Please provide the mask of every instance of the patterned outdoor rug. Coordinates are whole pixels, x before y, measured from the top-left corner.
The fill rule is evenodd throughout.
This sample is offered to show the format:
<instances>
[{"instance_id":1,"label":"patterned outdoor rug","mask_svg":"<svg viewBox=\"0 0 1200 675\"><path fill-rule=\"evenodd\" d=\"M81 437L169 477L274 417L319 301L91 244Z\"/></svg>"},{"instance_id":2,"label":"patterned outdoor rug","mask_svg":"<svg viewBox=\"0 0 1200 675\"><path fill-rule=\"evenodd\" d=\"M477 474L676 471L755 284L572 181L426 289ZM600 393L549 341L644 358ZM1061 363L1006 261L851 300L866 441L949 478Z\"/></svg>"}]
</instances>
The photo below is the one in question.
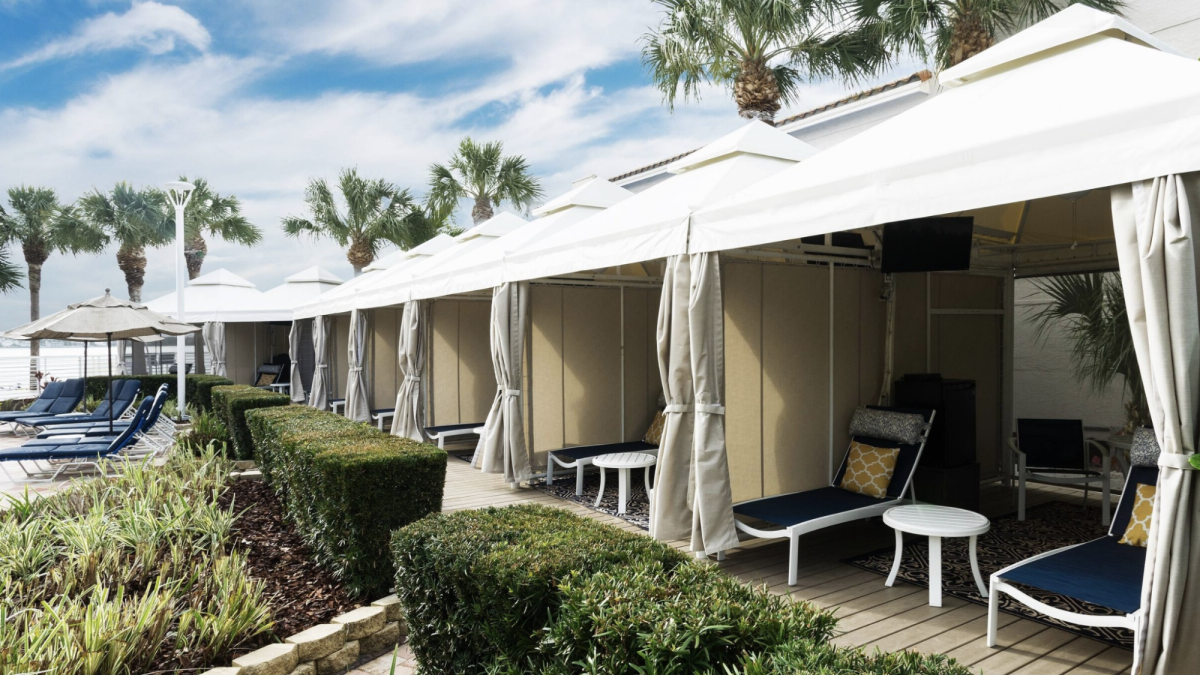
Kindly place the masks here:
<instances>
[{"instance_id":1,"label":"patterned outdoor rug","mask_svg":"<svg viewBox=\"0 0 1200 675\"><path fill-rule=\"evenodd\" d=\"M649 530L649 505L645 489L644 474L642 469L634 469L630 471L630 488L625 514L618 514L618 471L609 469L603 498L598 508L596 504L596 498L599 491L600 479L598 472L590 472L585 475L583 495L578 497L575 493L576 478L575 469L556 471L554 485L546 485L544 480L537 479L531 483L531 487L557 498L573 502L629 522L645 530Z\"/></svg>"},{"instance_id":2,"label":"patterned outdoor rug","mask_svg":"<svg viewBox=\"0 0 1200 675\"><path fill-rule=\"evenodd\" d=\"M978 539L978 557L980 570L986 584L993 572L1045 551L1091 540L1106 534L1107 528L1100 524L1100 507L1082 508L1078 505L1055 501L1028 509L1026 522L1018 522L1015 514L993 519L991 530ZM943 539L943 593L986 607L987 600L979 595L971 572L967 538ZM1095 628L1066 624L1037 613L1003 594L999 605L1002 611L1132 651L1133 633L1127 629ZM928 538L913 537L906 544L898 578L918 586L928 588ZM1041 602L1073 612L1112 615L1115 611L1060 595L1026 587L1021 588ZM894 546L844 560L848 564L887 577L894 557Z\"/></svg>"}]
</instances>

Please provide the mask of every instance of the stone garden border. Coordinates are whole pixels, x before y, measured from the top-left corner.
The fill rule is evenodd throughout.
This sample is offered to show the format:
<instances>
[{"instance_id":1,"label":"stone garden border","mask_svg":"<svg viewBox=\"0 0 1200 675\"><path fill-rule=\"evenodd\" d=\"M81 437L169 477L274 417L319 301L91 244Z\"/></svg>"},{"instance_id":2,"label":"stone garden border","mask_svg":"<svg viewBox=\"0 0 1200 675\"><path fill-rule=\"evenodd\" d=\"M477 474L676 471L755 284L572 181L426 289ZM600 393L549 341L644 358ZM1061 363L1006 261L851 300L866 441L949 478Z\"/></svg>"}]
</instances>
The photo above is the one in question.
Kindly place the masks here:
<instances>
[{"instance_id":1,"label":"stone garden border","mask_svg":"<svg viewBox=\"0 0 1200 675\"><path fill-rule=\"evenodd\" d=\"M409 633L398 598L394 594L334 618L331 623L314 626L287 638L281 643L274 643L234 659L232 667L220 667L207 670L201 675L337 675L393 649Z\"/></svg>"}]
</instances>

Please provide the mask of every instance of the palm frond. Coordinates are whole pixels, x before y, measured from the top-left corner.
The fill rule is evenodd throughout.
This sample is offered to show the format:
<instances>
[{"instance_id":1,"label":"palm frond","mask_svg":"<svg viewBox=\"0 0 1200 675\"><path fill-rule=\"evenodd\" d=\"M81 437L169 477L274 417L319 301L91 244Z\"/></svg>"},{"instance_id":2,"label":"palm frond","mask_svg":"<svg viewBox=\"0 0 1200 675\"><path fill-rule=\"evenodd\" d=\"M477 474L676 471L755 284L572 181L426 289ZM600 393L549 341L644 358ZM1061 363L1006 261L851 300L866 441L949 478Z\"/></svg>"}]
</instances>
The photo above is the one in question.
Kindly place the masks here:
<instances>
[{"instance_id":1,"label":"palm frond","mask_svg":"<svg viewBox=\"0 0 1200 675\"><path fill-rule=\"evenodd\" d=\"M136 248L160 246L170 241L174 235L173 219L168 210L165 194L154 188L137 189L125 182L118 182L110 192L105 193L95 189L81 197L73 208L64 208L61 215L55 222L60 249L93 252L103 249L111 240L122 246ZM62 247L69 242L69 248Z\"/></svg>"},{"instance_id":2,"label":"palm frond","mask_svg":"<svg viewBox=\"0 0 1200 675\"><path fill-rule=\"evenodd\" d=\"M0 293L5 293L21 287L20 282L24 275L19 265L12 263L8 256L8 252L5 248L0 248Z\"/></svg>"},{"instance_id":3,"label":"palm frond","mask_svg":"<svg viewBox=\"0 0 1200 675\"><path fill-rule=\"evenodd\" d=\"M240 202L235 195L224 196L216 192L204 178L199 178L189 181L186 176L180 176L181 181L190 182L195 186L191 199L185 209L185 217L186 237L212 235L225 241L250 246L258 244L262 238L262 230L251 223L242 215Z\"/></svg>"},{"instance_id":4,"label":"palm frond","mask_svg":"<svg viewBox=\"0 0 1200 675\"><path fill-rule=\"evenodd\" d=\"M539 181L531 175L527 161L519 155L504 156L502 143L497 141L480 143L466 136L460 143L457 151L446 164L431 164L427 206L431 212L451 213L462 199L483 198L495 207L507 202L521 209L527 209L544 195Z\"/></svg>"}]
</instances>

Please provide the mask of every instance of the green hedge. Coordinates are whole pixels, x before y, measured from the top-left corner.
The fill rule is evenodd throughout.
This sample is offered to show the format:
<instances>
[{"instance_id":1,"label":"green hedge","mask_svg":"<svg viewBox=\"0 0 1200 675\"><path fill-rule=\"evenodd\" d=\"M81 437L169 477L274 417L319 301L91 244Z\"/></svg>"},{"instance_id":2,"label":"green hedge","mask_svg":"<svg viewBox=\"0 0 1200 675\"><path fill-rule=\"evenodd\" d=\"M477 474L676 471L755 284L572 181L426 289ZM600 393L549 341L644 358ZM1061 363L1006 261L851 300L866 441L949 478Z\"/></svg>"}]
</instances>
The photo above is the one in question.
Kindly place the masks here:
<instances>
[{"instance_id":1,"label":"green hedge","mask_svg":"<svg viewBox=\"0 0 1200 675\"><path fill-rule=\"evenodd\" d=\"M425 672L482 673L611 673L615 674L692 673L759 675L767 673L884 673L934 675L966 675L967 671L942 657L868 656L828 644L837 623L832 613L746 586L710 565L695 562L668 545L551 507L527 505L434 515L395 532L392 545L397 567L396 586L410 629L410 645Z\"/></svg>"},{"instance_id":2,"label":"green hedge","mask_svg":"<svg viewBox=\"0 0 1200 675\"><path fill-rule=\"evenodd\" d=\"M259 408L287 406L291 403L289 395L269 391L246 385L226 385L212 388L211 393L213 410L217 412L226 427L231 447L229 452L233 458L241 460L256 459L253 441L245 416L246 411Z\"/></svg>"},{"instance_id":3,"label":"green hedge","mask_svg":"<svg viewBox=\"0 0 1200 675\"><path fill-rule=\"evenodd\" d=\"M388 592L395 572L389 552L390 532L441 510L447 455L435 446L387 435L368 425L301 405L247 411L245 415L253 440L257 460L267 483L279 494L286 513L312 547L319 562L334 570L354 594L376 598Z\"/></svg>"},{"instance_id":4,"label":"green hedge","mask_svg":"<svg viewBox=\"0 0 1200 675\"><path fill-rule=\"evenodd\" d=\"M186 400L189 406L194 406L200 410L212 410L211 392L213 387L232 385L233 381L227 378L213 375L187 375L185 381ZM141 381L141 394L153 393L164 383L168 385L168 399L176 400L177 382L177 375L126 375L124 376L114 376L114 379L136 379ZM108 384L108 376L99 377L88 376L86 387L87 396L98 399L106 395Z\"/></svg>"}]
</instances>

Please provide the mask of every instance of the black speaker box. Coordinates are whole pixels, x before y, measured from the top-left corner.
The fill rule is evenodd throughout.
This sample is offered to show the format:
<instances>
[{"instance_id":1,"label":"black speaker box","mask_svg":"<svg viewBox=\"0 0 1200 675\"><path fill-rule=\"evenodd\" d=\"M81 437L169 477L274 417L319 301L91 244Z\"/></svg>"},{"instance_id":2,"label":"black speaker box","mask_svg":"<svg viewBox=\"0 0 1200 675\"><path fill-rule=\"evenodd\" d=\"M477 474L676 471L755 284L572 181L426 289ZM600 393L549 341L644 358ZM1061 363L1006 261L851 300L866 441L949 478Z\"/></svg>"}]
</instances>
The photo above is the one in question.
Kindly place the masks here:
<instances>
[{"instance_id":1,"label":"black speaker box","mask_svg":"<svg viewBox=\"0 0 1200 675\"><path fill-rule=\"evenodd\" d=\"M942 379L936 375L905 375L895 383L895 406L900 407L934 409L936 414L929 438L920 460L920 466L948 468L960 466L976 462L976 386L973 380Z\"/></svg>"}]
</instances>

